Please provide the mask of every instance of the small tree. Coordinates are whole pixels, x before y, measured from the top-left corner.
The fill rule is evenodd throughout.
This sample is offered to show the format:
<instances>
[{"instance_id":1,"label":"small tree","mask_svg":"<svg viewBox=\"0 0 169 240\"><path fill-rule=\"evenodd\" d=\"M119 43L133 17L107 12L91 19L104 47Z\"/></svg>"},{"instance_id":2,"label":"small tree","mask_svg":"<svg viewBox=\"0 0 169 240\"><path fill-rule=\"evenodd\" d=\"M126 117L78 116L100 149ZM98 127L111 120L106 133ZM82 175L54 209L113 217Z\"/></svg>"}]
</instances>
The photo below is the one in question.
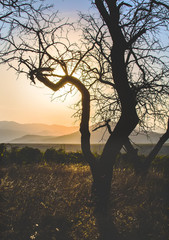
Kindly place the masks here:
<instances>
[{"instance_id":1,"label":"small tree","mask_svg":"<svg viewBox=\"0 0 169 240\"><path fill-rule=\"evenodd\" d=\"M164 58L162 53L168 51L168 46L161 47L155 32L168 27L168 6L163 2L153 0L149 1L132 0L124 2L120 1L102 0L95 0L93 3L100 14L98 18L87 17L82 15L82 19L91 22L84 29L83 49L79 49L78 44L71 44L67 34L68 30L73 29L73 25L58 18L57 14L48 14L42 11L37 10L30 5L31 11L26 11L21 8L14 16L10 14L1 19L3 23L10 26L8 33L4 36L4 30L2 24L1 47L1 53L0 57L2 62L6 62L19 73L25 73L31 80L34 84L37 80L54 91L58 90L68 83L76 87L80 92L82 96L81 107L81 121L80 125L81 139L81 145L84 156L90 167L93 178L92 193L93 198L100 210L104 209L107 205L111 187L113 168L117 155L128 140L128 138L137 125L140 119L141 124L146 115L161 116L157 114L166 113L166 107L169 99L164 97L168 94L169 88L167 79L168 75L168 60L165 54ZM95 117L104 120L110 134L99 160L95 158L90 149L90 134L89 130L90 108L90 101L94 99L99 107ZM109 123L111 119L117 123L112 131ZM74 76L76 72L81 73L81 78L79 79ZM49 10L47 9L40 6L42 10ZM159 104L164 107L160 109ZM159 56L155 53L158 52Z\"/></svg>"}]
</instances>

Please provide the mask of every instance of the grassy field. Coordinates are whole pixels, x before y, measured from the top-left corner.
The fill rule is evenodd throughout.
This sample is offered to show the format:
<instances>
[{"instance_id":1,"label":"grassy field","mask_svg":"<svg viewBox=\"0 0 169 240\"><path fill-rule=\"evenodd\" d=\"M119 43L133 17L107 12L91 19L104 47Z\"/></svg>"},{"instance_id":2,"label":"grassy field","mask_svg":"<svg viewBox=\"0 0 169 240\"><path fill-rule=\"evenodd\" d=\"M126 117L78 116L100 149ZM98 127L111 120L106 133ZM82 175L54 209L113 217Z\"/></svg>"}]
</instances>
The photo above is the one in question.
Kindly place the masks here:
<instances>
[{"instance_id":1,"label":"grassy field","mask_svg":"<svg viewBox=\"0 0 169 240\"><path fill-rule=\"evenodd\" d=\"M140 177L135 175L131 167L119 158L120 164L117 164L114 170L109 210L108 214L101 218L95 213L90 201L90 192L92 180L88 166L85 163L81 153L66 153L61 150L57 151L50 149L43 153L36 149L24 148L20 150L14 149L9 152L5 150L4 145L1 145L1 165L0 172L1 176L0 195L0 239L5 240L27 240L31 239L44 240L93 240L97 239L104 240L169 240L169 216L168 212L169 208L169 178L168 169L169 157L159 157L154 161L152 170L145 180Z\"/></svg>"},{"instance_id":2,"label":"grassy field","mask_svg":"<svg viewBox=\"0 0 169 240\"><path fill-rule=\"evenodd\" d=\"M75 240L86 239L90 240L99 239L104 239L104 231L112 230L116 235L116 239L145 240L168 240L168 217L167 213L168 187L168 180L164 178L161 173L153 172L149 175L145 181L134 175L131 170L121 169L114 170L114 175L112 185L112 190L109 214L109 219L105 219L102 224L94 213L90 203L90 197L91 177L88 167L80 164L68 164L70 165L50 163L46 163L31 164L21 165L13 164L1 167L1 193L0 197L1 209L0 217L1 235L1 239L6 240L14 239L19 240L37 239L42 240Z\"/></svg>"}]
</instances>

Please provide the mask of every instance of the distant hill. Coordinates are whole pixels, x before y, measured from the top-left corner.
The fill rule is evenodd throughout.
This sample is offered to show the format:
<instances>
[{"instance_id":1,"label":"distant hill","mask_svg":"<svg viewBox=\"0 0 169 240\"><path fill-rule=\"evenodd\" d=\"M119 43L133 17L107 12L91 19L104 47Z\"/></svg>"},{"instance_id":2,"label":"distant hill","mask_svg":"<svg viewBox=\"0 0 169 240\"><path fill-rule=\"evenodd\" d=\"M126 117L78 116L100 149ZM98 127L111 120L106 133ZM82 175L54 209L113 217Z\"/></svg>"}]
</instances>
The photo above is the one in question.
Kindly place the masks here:
<instances>
[{"instance_id":1,"label":"distant hill","mask_svg":"<svg viewBox=\"0 0 169 240\"><path fill-rule=\"evenodd\" d=\"M80 139L81 137L80 132L76 131L76 132L69 134L61 136L50 136L30 135L26 135L20 138L17 138L11 141L11 143L48 143L55 144L53 143L60 144L80 144ZM131 138L132 141L137 144L152 144L157 143L157 142L161 136L161 134L154 132L150 132L148 137L144 134L132 135ZM91 143L94 144L101 143L105 143L108 138L109 135L107 131L105 133L105 129L98 129L97 131L91 132Z\"/></svg>"},{"instance_id":2,"label":"distant hill","mask_svg":"<svg viewBox=\"0 0 169 240\"><path fill-rule=\"evenodd\" d=\"M1 144L2 142L6 143L16 138L20 138L25 135L30 135L49 136L58 136L70 134L78 130L79 127L74 126L70 127L65 126L61 125L51 125L35 123L29 124L22 124L10 121L0 121L0 140Z\"/></svg>"},{"instance_id":3,"label":"distant hill","mask_svg":"<svg viewBox=\"0 0 169 240\"><path fill-rule=\"evenodd\" d=\"M73 144L80 144L80 140L81 138L80 133L77 126L69 127L61 125L51 125L34 123L30 124L22 124L14 122L0 121L0 143L9 143L7 142L16 143L40 143ZM154 132L150 132L148 135L149 137L142 133L138 134L132 134L131 140L137 144L147 144L152 143L152 144L157 142L161 136L161 134ZM92 132L94 126L90 128L91 132L91 144L105 143L108 138L109 134L105 128L101 128L96 131Z\"/></svg>"},{"instance_id":4,"label":"distant hill","mask_svg":"<svg viewBox=\"0 0 169 240\"><path fill-rule=\"evenodd\" d=\"M80 134L79 132L75 132L75 133L67 135L56 137L52 136L48 136L32 135L26 135L20 138L17 138L11 141L10 143L60 143L58 144L67 143L72 143L76 144L80 143Z\"/></svg>"}]
</instances>

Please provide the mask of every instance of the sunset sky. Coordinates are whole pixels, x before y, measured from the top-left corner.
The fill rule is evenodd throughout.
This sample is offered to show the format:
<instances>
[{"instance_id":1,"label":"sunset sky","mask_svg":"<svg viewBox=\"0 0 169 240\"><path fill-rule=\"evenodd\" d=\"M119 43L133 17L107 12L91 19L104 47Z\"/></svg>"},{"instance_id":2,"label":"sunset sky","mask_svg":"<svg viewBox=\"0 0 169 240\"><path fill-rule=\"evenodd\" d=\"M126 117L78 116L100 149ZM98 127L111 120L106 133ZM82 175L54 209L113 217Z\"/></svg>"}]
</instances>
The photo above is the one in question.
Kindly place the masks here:
<instances>
[{"instance_id":1,"label":"sunset sky","mask_svg":"<svg viewBox=\"0 0 169 240\"><path fill-rule=\"evenodd\" d=\"M51 101L52 90L51 91L44 87L38 87L31 85L29 80L23 75L17 79L16 71L9 69L4 65L0 67L1 71L0 82L0 121L15 121L21 123L35 123L60 124L69 126L72 125L77 124L77 121L75 124L75 119L70 117L75 112L69 108L75 102L75 98L73 97L68 98L64 103L58 99ZM77 17L77 11L81 11L86 12L91 7L90 0L78 1L80 0L49 0L48 3L50 2L55 4L55 9L59 9L63 16L73 18Z\"/></svg>"}]
</instances>

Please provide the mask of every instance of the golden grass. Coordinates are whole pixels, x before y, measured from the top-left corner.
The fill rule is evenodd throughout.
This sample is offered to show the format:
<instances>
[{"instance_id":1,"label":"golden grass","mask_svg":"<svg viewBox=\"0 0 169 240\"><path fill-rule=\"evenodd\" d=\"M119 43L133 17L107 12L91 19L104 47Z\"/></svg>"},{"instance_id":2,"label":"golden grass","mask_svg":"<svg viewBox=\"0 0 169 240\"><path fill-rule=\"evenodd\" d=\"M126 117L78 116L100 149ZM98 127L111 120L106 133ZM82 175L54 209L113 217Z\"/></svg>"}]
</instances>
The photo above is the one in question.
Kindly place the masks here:
<instances>
[{"instance_id":1,"label":"golden grass","mask_svg":"<svg viewBox=\"0 0 169 240\"><path fill-rule=\"evenodd\" d=\"M112 184L112 190L110 204L109 224L105 220L105 226L101 226L90 204L90 191L92 179L88 167L78 164L67 165L50 163L50 164L12 165L1 168L1 185L0 189L1 193L0 197L1 205L0 221L1 231L1 239L6 240L27 240L31 239L46 240L92 240L99 239L108 240L108 237L103 239L103 235L100 231L109 231L107 224L111 228L116 230L118 234L118 239L125 240L167 240L169 236L167 230L168 225L167 204L168 197L167 193L168 181L159 173L151 173L145 181L134 175L131 170L119 169L114 170L114 174Z\"/></svg>"}]
</instances>

